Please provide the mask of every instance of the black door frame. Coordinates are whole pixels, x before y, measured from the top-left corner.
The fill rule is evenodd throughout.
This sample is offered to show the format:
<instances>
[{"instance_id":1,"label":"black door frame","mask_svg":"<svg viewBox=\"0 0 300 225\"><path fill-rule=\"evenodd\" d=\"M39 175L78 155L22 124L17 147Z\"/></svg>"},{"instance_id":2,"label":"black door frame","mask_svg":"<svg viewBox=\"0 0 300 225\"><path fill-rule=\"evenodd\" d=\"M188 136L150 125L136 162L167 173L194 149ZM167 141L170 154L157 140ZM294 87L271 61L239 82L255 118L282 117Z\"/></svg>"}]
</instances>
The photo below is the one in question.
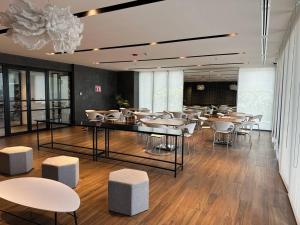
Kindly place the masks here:
<instances>
[{"instance_id":1,"label":"black door frame","mask_svg":"<svg viewBox=\"0 0 300 225\"><path fill-rule=\"evenodd\" d=\"M72 80L73 73L67 71L51 69L45 69L27 66L22 66L10 64L5 64L0 63L2 67L3 85L3 89L4 111L4 116L5 136L12 136L32 132L36 131L32 129L32 123L31 100L30 77L30 71L37 72L43 72L45 75L45 98L46 108L45 106L46 114L46 119L50 119L50 107L49 84L49 78L50 72L65 73L69 77L70 99L70 116L72 121L73 113L73 97L72 93L73 87L71 82ZM9 84L8 73L9 69L16 70L21 70L25 71L26 75L26 87L27 119L27 129L29 130L15 133L11 133L10 109L9 88Z\"/></svg>"}]
</instances>

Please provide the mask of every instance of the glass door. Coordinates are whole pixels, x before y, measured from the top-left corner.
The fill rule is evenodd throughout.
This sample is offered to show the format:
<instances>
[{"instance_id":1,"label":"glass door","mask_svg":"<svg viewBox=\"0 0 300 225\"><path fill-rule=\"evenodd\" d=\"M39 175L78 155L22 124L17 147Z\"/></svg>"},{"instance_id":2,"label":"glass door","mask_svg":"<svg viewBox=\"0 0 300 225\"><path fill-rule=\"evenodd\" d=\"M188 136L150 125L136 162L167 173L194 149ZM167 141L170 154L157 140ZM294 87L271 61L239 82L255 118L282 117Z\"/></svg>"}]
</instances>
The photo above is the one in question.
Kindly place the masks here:
<instances>
[{"instance_id":1,"label":"glass door","mask_svg":"<svg viewBox=\"0 0 300 225\"><path fill-rule=\"evenodd\" d=\"M4 112L4 102L3 85L3 78L2 67L0 64L0 136L4 136L5 134L5 129Z\"/></svg>"},{"instance_id":2,"label":"glass door","mask_svg":"<svg viewBox=\"0 0 300 225\"><path fill-rule=\"evenodd\" d=\"M51 71L49 75L49 95L50 115L50 119L54 119L59 120L65 122L70 122L71 117L71 113L70 106L71 108L70 89L70 78L68 74L69 73L59 72L55 72Z\"/></svg>"},{"instance_id":3,"label":"glass door","mask_svg":"<svg viewBox=\"0 0 300 225\"><path fill-rule=\"evenodd\" d=\"M30 82L30 98L31 128L32 130L36 130L36 120L45 120L46 118L46 97L45 93L46 93L45 89L46 83L45 84L46 77L45 72L31 71L29 72Z\"/></svg>"},{"instance_id":4,"label":"glass door","mask_svg":"<svg viewBox=\"0 0 300 225\"><path fill-rule=\"evenodd\" d=\"M10 123L10 129L11 133L15 133L28 131L28 121L27 98L26 70L9 69L8 70L8 79L9 97L9 101Z\"/></svg>"}]
</instances>

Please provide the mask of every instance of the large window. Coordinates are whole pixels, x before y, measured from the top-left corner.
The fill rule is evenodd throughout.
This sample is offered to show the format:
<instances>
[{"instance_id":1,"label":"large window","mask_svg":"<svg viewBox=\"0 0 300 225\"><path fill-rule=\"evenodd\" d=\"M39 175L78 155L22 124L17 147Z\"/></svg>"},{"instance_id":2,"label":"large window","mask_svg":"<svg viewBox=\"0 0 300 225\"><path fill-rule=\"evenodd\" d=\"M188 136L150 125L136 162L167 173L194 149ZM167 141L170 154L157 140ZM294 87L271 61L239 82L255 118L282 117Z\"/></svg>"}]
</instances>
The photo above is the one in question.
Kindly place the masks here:
<instances>
[{"instance_id":1,"label":"large window","mask_svg":"<svg viewBox=\"0 0 300 225\"><path fill-rule=\"evenodd\" d=\"M154 112L160 112L165 110L172 111L182 111L183 101L183 87L184 83L183 75L183 71L160 71L156 72L139 72L139 108L148 108Z\"/></svg>"},{"instance_id":2,"label":"large window","mask_svg":"<svg viewBox=\"0 0 300 225\"><path fill-rule=\"evenodd\" d=\"M70 106L71 108L70 89L70 78L68 74L69 73L57 72L50 72L49 77L49 95L50 113L50 117L51 119L55 119L66 122L69 122L71 118L71 113Z\"/></svg>"}]
</instances>

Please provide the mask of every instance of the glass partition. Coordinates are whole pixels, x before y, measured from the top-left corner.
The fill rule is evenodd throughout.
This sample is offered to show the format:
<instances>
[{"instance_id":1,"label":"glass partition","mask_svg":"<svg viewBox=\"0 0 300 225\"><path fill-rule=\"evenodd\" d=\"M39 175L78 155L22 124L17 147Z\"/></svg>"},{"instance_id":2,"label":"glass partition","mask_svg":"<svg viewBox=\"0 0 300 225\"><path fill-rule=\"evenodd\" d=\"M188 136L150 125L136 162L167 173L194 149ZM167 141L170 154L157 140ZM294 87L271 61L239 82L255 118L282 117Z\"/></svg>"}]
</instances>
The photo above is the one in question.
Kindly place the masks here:
<instances>
[{"instance_id":1,"label":"glass partition","mask_svg":"<svg viewBox=\"0 0 300 225\"><path fill-rule=\"evenodd\" d=\"M50 119L55 119L60 120L64 122L70 122L71 117L71 113L70 106L71 108L70 90L70 78L68 74L69 73L59 72L55 72L51 71L49 75L49 92L50 114Z\"/></svg>"},{"instance_id":2,"label":"glass partition","mask_svg":"<svg viewBox=\"0 0 300 225\"><path fill-rule=\"evenodd\" d=\"M8 72L9 95L10 117L10 119L11 133L15 133L27 131L28 130L27 103L27 94L26 75L26 71L24 70L9 69Z\"/></svg>"},{"instance_id":3,"label":"glass partition","mask_svg":"<svg viewBox=\"0 0 300 225\"><path fill-rule=\"evenodd\" d=\"M0 136L4 136L5 134L5 128L4 111L4 103L3 86L3 78L2 67L0 64Z\"/></svg>"},{"instance_id":4,"label":"glass partition","mask_svg":"<svg viewBox=\"0 0 300 225\"><path fill-rule=\"evenodd\" d=\"M45 84L45 72L42 72L30 71L30 91L31 117L32 130L36 130L36 120L41 120L46 119L46 109Z\"/></svg>"}]
</instances>

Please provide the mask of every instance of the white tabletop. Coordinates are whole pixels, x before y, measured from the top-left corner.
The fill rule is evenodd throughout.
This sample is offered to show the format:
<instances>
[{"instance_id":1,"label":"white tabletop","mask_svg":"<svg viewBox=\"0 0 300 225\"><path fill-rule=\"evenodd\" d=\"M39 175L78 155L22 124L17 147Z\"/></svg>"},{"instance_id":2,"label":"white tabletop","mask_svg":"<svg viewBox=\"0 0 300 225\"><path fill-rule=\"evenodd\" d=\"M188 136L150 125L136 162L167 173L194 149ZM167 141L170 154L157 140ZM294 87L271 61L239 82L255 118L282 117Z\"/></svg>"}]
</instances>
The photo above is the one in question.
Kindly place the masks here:
<instances>
[{"instance_id":1,"label":"white tabletop","mask_svg":"<svg viewBox=\"0 0 300 225\"><path fill-rule=\"evenodd\" d=\"M185 124L185 121L182 119L157 119L153 120L147 119L143 120L143 118L141 121L146 124L155 124L159 125L174 126L181 126Z\"/></svg>"},{"instance_id":2,"label":"white tabletop","mask_svg":"<svg viewBox=\"0 0 300 225\"><path fill-rule=\"evenodd\" d=\"M28 177L23 178L19 178L11 179L0 182L0 197L8 201L24 206L41 210L56 212L74 212L79 208L80 204L80 199L77 193L72 189L66 185L56 181L48 179L42 178Z\"/></svg>"},{"instance_id":3,"label":"white tabletop","mask_svg":"<svg viewBox=\"0 0 300 225\"><path fill-rule=\"evenodd\" d=\"M162 113L158 113L154 112L156 113L146 112L134 112L134 115L141 116L160 116L164 114Z\"/></svg>"}]
</instances>

